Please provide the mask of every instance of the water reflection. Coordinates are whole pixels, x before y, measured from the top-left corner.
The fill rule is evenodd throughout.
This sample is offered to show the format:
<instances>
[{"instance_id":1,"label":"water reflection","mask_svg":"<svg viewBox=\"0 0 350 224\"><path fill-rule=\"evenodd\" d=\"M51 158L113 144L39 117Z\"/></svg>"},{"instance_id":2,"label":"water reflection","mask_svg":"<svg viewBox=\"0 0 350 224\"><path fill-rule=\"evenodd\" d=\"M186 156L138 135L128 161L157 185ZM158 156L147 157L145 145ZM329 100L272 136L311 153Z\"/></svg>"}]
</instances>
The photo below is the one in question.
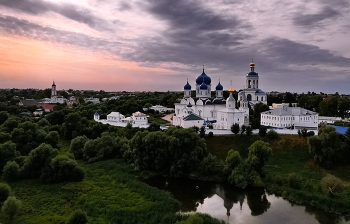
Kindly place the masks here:
<instances>
[{"instance_id":1,"label":"water reflection","mask_svg":"<svg viewBox=\"0 0 350 224\"><path fill-rule=\"evenodd\" d=\"M208 214L219 219L224 220L228 223L272 223L297 224L301 223L320 224L332 223L339 224L350 224L349 219L317 209L311 206L301 206L292 204L282 198L266 194L265 190L261 188L242 189L236 188L229 184L179 179L172 179L154 178L156 179L144 180L147 184L172 193L174 197L182 203L180 210L183 212L188 212L195 211Z\"/></svg>"}]
</instances>

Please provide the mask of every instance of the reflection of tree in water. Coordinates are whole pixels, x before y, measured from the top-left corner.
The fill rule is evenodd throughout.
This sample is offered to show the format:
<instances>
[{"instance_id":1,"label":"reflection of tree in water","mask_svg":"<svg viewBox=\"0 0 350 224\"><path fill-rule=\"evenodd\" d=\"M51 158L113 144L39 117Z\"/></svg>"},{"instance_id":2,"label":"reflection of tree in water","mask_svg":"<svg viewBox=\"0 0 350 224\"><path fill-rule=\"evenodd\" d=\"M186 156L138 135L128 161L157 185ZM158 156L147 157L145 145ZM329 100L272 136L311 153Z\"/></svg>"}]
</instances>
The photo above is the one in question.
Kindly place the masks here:
<instances>
[{"instance_id":1,"label":"reflection of tree in water","mask_svg":"<svg viewBox=\"0 0 350 224\"><path fill-rule=\"evenodd\" d=\"M173 179L155 178L153 179L145 180L146 183L157 188L171 192L173 194L174 198L181 202L180 211L185 212L196 211L198 205L204 203L204 199L209 198L213 196L215 192L215 188L216 184L212 182L199 181L184 179L178 178L180 179Z\"/></svg>"},{"instance_id":2,"label":"reflection of tree in water","mask_svg":"<svg viewBox=\"0 0 350 224\"><path fill-rule=\"evenodd\" d=\"M318 209L312 206L306 205L305 208L305 212L309 214L315 215L315 218L318 220L319 224L330 224L328 223L336 224L340 223L342 221L342 217L341 216L336 214L328 213L320 209ZM346 219L345 221L347 221Z\"/></svg>"},{"instance_id":3,"label":"reflection of tree in water","mask_svg":"<svg viewBox=\"0 0 350 224\"><path fill-rule=\"evenodd\" d=\"M247 203L249 207L251 210L251 215L253 216L257 216L262 214L267 211L270 207L271 204L267 199L265 191L263 188L256 188L252 189L246 190L247 199Z\"/></svg>"}]
</instances>

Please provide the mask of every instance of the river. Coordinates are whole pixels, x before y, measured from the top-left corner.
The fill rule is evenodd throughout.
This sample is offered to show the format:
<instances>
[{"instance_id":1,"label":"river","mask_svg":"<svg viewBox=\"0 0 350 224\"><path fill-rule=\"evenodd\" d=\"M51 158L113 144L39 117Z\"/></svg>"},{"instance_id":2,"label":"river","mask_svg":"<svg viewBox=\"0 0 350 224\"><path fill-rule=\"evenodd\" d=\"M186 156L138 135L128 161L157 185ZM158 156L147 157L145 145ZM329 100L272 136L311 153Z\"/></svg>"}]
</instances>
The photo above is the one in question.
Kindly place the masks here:
<instances>
[{"instance_id":1,"label":"river","mask_svg":"<svg viewBox=\"0 0 350 224\"><path fill-rule=\"evenodd\" d=\"M268 223L289 224L318 224L350 224L350 217L346 217L326 212L311 206L300 205L296 205L272 194L267 194L263 188L251 188L243 190L235 187L227 183L219 183L181 179L174 179L154 178L152 179L144 180L147 184L169 192L178 200L181 202L180 212L197 212L210 214L211 216L224 221L230 224L247 224L251 223L258 224Z\"/></svg>"}]
</instances>

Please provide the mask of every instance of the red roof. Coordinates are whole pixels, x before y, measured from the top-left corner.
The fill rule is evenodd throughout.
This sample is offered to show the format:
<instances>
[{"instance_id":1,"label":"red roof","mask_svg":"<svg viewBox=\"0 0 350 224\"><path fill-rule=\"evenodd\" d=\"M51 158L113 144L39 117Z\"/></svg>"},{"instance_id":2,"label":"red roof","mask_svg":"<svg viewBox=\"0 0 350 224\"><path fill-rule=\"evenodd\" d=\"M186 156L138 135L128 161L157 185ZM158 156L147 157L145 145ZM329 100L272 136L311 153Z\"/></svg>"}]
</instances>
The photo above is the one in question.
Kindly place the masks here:
<instances>
[{"instance_id":1,"label":"red roof","mask_svg":"<svg viewBox=\"0 0 350 224\"><path fill-rule=\"evenodd\" d=\"M45 111L48 110L52 111L55 105L56 107L56 104L38 104L38 106L41 106Z\"/></svg>"}]
</instances>

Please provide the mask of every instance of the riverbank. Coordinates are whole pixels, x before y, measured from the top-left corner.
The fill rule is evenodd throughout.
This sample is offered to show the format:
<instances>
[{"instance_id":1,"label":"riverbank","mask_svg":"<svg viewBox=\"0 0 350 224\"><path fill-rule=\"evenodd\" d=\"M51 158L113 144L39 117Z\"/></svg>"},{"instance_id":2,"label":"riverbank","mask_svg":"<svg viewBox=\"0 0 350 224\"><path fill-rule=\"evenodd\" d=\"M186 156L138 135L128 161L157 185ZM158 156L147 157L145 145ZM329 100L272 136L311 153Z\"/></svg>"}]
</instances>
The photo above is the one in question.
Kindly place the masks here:
<instances>
[{"instance_id":1,"label":"riverbank","mask_svg":"<svg viewBox=\"0 0 350 224\"><path fill-rule=\"evenodd\" d=\"M349 167L336 167L330 170L327 170L315 165L309 153L308 148L307 139L301 139L297 136L293 135L280 135L279 139L275 140L267 140L257 135L249 137L237 135L237 136L232 135L230 136L216 136L206 139L207 147L209 152L221 159L225 159L229 150L232 149L239 151L242 157L245 159L248 153L248 148L255 140L263 140L269 142L271 149L272 147L273 155L265 165L264 170L265 175L264 180L265 185L268 191L289 200L299 204L307 204L335 213L349 214L350 208L350 189L349 185L350 179L350 172ZM321 188L321 181L327 174L331 174L341 179L343 188L334 195L330 196L323 192ZM291 183L291 179L297 175L297 183L295 186Z\"/></svg>"}]
</instances>

